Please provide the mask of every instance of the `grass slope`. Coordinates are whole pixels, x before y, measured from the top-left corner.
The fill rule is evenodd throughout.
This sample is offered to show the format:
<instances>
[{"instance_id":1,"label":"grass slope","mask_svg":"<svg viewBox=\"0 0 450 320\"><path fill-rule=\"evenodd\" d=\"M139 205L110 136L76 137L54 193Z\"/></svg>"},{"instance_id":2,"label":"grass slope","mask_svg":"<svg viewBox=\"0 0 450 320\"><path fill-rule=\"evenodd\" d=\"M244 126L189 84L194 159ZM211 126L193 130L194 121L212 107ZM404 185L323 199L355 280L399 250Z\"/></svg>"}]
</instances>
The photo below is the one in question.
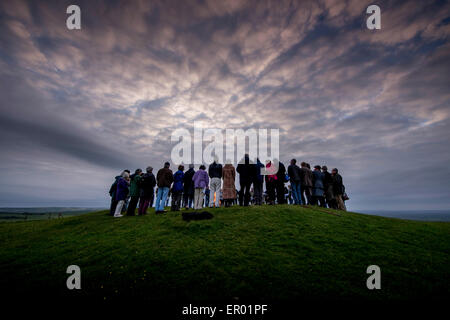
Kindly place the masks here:
<instances>
[{"instance_id":1,"label":"grass slope","mask_svg":"<svg viewBox=\"0 0 450 320\"><path fill-rule=\"evenodd\" d=\"M54 220L4 223L0 224L0 287L14 297L45 292L57 296L88 296L92 299L109 300L124 296L145 299L188 299L192 301L254 298L272 300L315 298L338 299L401 300L415 298L449 298L450 223L407 221L345 212L334 215L317 208L306 208L282 205L243 208L237 207L213 210L214 218L208 221L184 222L179 213L169 212L166 216L150 214L144 217L127 217L115 219L105 215L106 210L75 217ZM67 267L73 264L80 266L82 275L82 290L67 290L65 283L68 276L65 272ZM381 267L381 290L367 290L366 285L366 268L373 263Z\"/></svg>"}]
</instances>

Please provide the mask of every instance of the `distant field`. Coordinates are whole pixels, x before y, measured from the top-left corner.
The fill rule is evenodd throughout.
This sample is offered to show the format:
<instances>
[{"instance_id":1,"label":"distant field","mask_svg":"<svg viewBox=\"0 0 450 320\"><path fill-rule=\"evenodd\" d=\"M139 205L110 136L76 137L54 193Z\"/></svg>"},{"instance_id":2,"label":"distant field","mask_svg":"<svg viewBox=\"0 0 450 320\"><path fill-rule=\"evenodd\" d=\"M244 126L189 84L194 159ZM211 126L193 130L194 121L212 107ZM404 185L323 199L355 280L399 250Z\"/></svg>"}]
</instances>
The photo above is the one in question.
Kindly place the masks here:
<instances>
[{"instance_id":1,"label":"distant field","mask_svg":"<svg viewBox=\"0 0 450 320\"><path fill-rule=\"evenodd\" d=\"M0 224L0 287L11 297L29 297L49 295L56 297L83 297L92 301L121 299L125 297L141 300L179 300L190 301L252 299L259 301L308 299L400 301L415 299L450 299L450 223L410 221L328 210L281 205L275 206L220 208L212 211L215 216L212 220L184 222L179 212L169 212L165 215L149 214L143 217L126 217L115 219L106 215L106 211L95 212L64 219L6 223ZM68 291L65 284L67 278L66 267L73 264L80 266L82 273L82 291ZM366 286L366 268L372 264L379 265L382 275L382 290L368 290Z\"/></svg>"},{"instance_id":2,"label":"distant field","mask_svg":"<svg viewBox=\"0 0 450 320\"><path fill-rule=\"evenodd\" d=\"M65 217L69 217L87 213L100 210L97 208L70 208L64 207L60 208L56 207L44 207L42 208L0 208L0 222L6 222L36 220L45 220Z\"/></svg>"}]
</instances>

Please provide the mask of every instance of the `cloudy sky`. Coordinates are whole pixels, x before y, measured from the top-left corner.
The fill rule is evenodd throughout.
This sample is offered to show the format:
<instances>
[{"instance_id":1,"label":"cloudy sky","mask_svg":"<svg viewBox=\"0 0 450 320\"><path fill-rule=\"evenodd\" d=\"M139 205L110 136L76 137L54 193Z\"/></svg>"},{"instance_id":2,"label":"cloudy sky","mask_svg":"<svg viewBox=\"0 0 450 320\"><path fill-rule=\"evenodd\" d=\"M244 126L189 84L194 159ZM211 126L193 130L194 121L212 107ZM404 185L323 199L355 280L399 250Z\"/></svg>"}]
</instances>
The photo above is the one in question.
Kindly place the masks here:
<instances>
[{"instance_id":1,"label":"cloudy sky","mask_svg":"<svg viewBox=\"0 0 450 320\"><path fill-rule=\"evenodd\" d=\"M0 187L0 206L108 206L107 191L115 175L125 168L161 167L175 145L170 142L171 132L178 127L191 130L195 120L211 128L280 128L280 158L285 162L291 158L340 169L351 200L347 203L351 209L450 209L450 5L444 1L246 1L242 0L116 1L13 1L0 2L0 161L2 176ZM372 3L381 7L381 30L367 30L365 9ZM72 3L81 7L81 30L68 30L66 9Z\"/></svg>"}]
</instances>

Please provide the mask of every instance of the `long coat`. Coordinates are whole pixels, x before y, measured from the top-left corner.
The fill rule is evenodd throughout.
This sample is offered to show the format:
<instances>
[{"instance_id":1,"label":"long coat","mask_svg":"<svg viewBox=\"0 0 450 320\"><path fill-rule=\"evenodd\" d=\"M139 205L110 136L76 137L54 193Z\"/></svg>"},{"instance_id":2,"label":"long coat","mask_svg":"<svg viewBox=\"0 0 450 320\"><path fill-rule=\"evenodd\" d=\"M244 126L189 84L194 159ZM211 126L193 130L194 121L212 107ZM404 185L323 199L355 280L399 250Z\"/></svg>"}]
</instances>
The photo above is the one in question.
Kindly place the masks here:
<instances>
[{"instance_id":1,"label":"long coat","mask_svg":"<svg viewBox=\"0 0 450 320\"><path fill-rule=\"evenodd\" d=\"M235 167L231 164L226 164L223 168L222 170L223 188L222 196L224 200L236 199L235 174L236 176Z\"/></svg>"},{"instance_id":2,"label":"long coat","mask_svg":"<svg viewBox=\"0 0 450 320\"><path fill-rule=\"evenodd\" d=\"M317 170L315 170L312 172L313 176L313 196L320 197L322 197L324 194L324 184L323 182L324 178L324 174L321 172Z\"/></svg>"}]
</instances>

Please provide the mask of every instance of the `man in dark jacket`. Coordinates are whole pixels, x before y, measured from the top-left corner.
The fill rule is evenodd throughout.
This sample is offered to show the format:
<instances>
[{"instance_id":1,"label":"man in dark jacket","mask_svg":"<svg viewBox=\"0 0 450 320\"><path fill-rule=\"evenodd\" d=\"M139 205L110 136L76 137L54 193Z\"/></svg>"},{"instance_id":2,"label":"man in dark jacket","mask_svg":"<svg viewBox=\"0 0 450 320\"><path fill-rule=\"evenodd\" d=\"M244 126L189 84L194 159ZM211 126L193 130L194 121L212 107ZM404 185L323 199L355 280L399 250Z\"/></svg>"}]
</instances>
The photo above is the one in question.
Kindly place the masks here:
<instances>
[{"instance_id":1,"label":"man in dark jacket","mask_svg":"<svg viewBox=\"0 0 450 320\"><path fill-rule=\"evenodd\" d=\"M301 174L300 169L296 164L296 159L292 159L288 168L288 174L290 178L291 190L292 195L294 200L294 204L298 205L298 204L302 205L301 193L302 195L301 188Z\"/></svg>"},{"instance_id":2,"label":"man in dark jacket","mask_svg":"<svg viewBox=\"0 0 450 320\"><path fill-rule=\"evenodd\" d=\"M261 205L262 203L263 183L264 178L262 174L261 173L261 169L265 167L260 161L258 157L256 160L256 172L253 183L255 204L257 205Z\"/></svg>"},{"instance_id":3,"label":"man in dark jacket","mask_svg":"<svg viewBox=\"0 0 450 320\"><path fill-rule=\"evenodd\" d=\"M208 172L210 179L210 196L214 201L210 202L211 207L219 207L220 194L221 186L222 170L222 166L219 162L218 164L218 159L219 158L215 157L213 163L211 163L209 167ZM214 194L216 194L215 198Z\"/></svg>"},{"instance_id":4,"label":"man in dark jacket","mask_svg":"<svg viewBox=\"0 0 450 320\"><path fill-rule=\"evenodd\" d=\"M242 206L248 206L250 201L250 192L252 181L254 181L256 174L256 166L250 162L249 155L245 154L244 158L238 165L236 170L239 174L240 189L239 194L239 204Z\"/></svg>"},{"instance_id":5,"label":"man in dark jacket","mask_svg":"<svg viewBox=\"0 0 450 320\"><path fill-rule=\"evenodd\" d=\"M311 204L312 188L312 172L308 167L307 163L303 162L302 161L300 170L301 176L301 195L302 203L310 205ZM306 195L306 200L305 198Z\"/></svg>"},{"instance_id":6,"label":"man in dark jacket","mask_svg":"<svg viewBox=\"0 0 450 320\"><path fill-rule=\"evenodd\" d=\"M337 209L346 211L346 208L344 203L342 197L344 191L343 182L342 176L338 173L338 169L334 168L331 173L332 177L333 192L335 203L336 201Z\"/></svg>"},{"instance_id":7,"label":"man in dark jacket","mask_svg":"<svg viewBox=\"0 0 450 320\"><path fill-rule=\"evenodd\" d=\"M192 207L194 198L194 191L195 191L192 179L195 173L194 166L195 165L191 164L190 163L188 171L184 174L183 183L183 197L184 207L187 209Z\"/></svg>"},{"instance_id":8,"label":"man in dark jacket","mask_svg":"<svg viewBox=\"0 0 450 320\"><path fill-rule=\"evenodd\" d=\"M141 215L145 215L147 212L147 208L152 206L154 198L154 188L156 184L156 180L154 174L152 173L153 169L151 166L146 168L146 173L142 177L140 184L140 198L138 214Z\"/></svg>"},{"instance_id":9,"label":"man in dark jacket","mask_svg":"<svg viewBox=\"0 0 450 320\"><path fill-rule=\"evenodd\" d=\"M141 169L136 169L134 175L133 173L130 177L130 200L127 211L127 216L133 216L135 215L135 211L140 197L140 183L142 171Z\"/></svg>"},{"instance_id":10,"label":"man in dark jacket","mask_svg":"<svg viewBox=\"0 0 450 320\"><path fill-rule=\"evenodd\" d=\"M286 179L286 169L283 163L275 159L274 162L278 163L277 180L276 188L277 198L277 203L279 204L283 204L286 202L284 194L284 191Z\"/></svg>"},{"instance_id":11,"label":"man in dark jacket","mask_svg":"<svg viewBox=\"0 0 450 320\"><path fill-rule=\"evenodd\" d=\"M324 186L324 192L325 198L324 196L325 202L325 207L334 208L336 207L334 203L333 195L332 178L331 174L328 171L328 169L326 165L322 166L322 173L324 174L324 178L323 182Z\"/></svg>"},{"instance_id":12,"label":"man in dark jacket","mask_svg":"<svg viewBox=\"0 0 450 320\"><path fill-rule=\"evenodd\" d=\"M155 213L165 213L164 207L167 199L170 187L174 179L173 176L172 170L170 170L170 163L166 161L163 168L159 170L156 177L158 189L156 202L155 207Z\"/></svg>"}]
</instances>

